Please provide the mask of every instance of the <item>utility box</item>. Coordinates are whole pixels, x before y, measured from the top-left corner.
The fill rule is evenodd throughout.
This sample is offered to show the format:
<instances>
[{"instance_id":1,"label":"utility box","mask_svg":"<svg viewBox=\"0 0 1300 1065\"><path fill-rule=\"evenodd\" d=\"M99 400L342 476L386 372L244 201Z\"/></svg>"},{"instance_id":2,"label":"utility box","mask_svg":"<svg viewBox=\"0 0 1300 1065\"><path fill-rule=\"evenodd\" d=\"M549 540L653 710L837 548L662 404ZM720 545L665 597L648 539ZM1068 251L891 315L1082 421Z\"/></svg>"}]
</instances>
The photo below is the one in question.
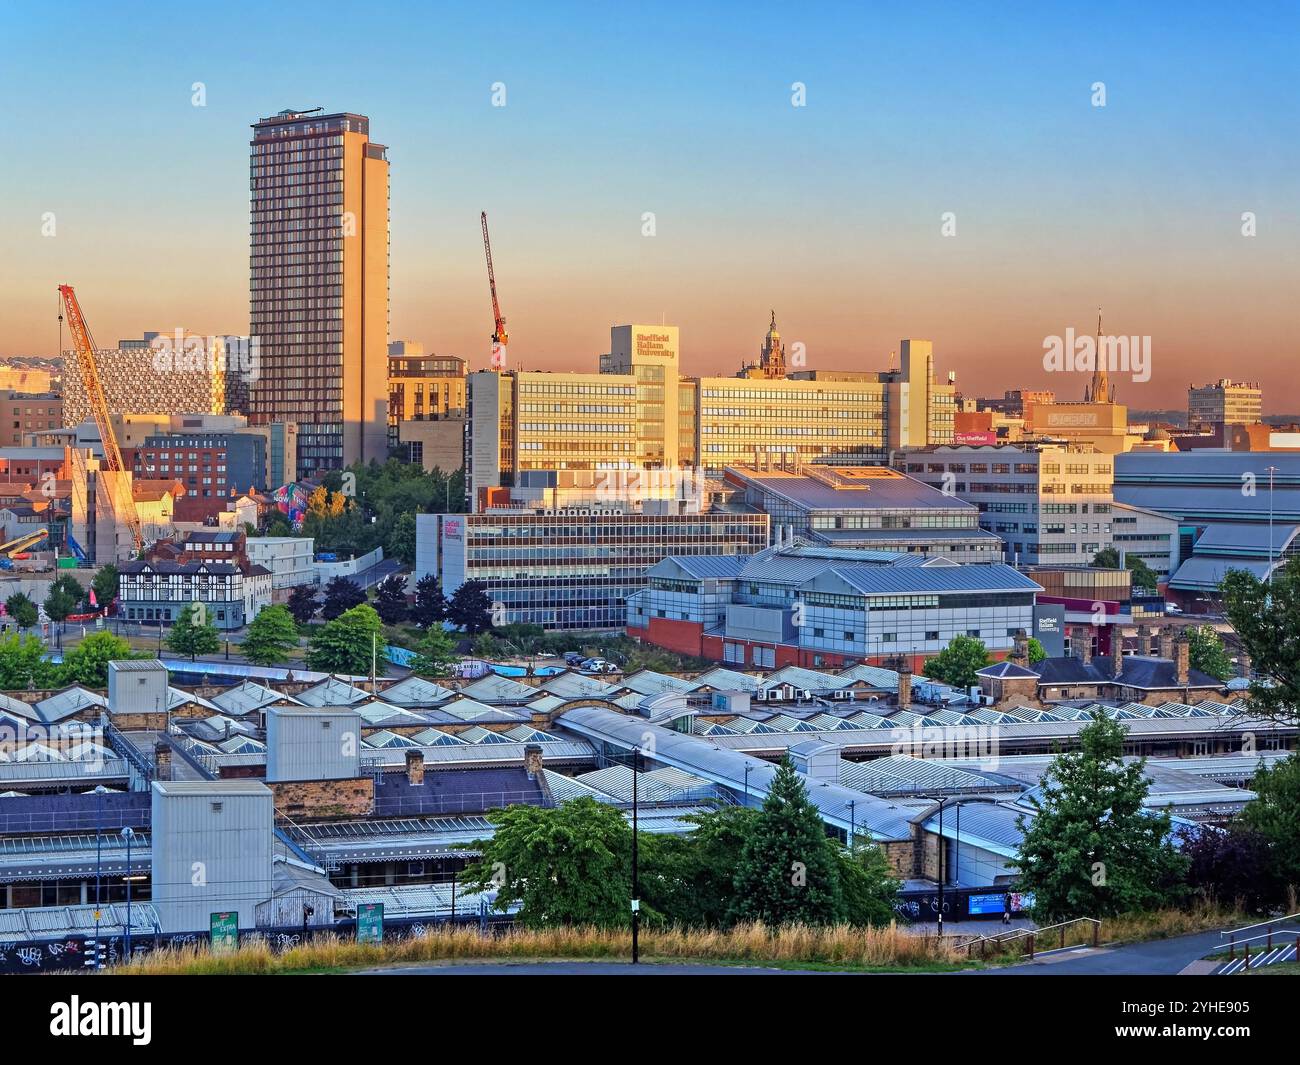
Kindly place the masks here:
<instances>
[{"instance_id":1,"label":"utility box","mask_svg":"<svg viewBox=\"0 0 1300 1065\"><path fill-rule=\"evenodd\" d=\"M164 713L168 708L168 671L160 659L148 660L131 660L109 661L108 666L108 699L109 711L111 715Z\"/></svg>"},{"instance_id":2,"label":"utility box","mask_svg":"<svg viewBox=\"0 0 1300 1065\"><path fill-rule=\"evenodd\" d=\"M357 779L361 775L361 716L353 710L341 707L325 708L271 706L266 710L267 783Z\"/></svg>"},{"instance_id":3,"label":"utility box","mask_svg":"<svg viewBox=\"0 0 1300 1065\"><path fill-rule=\"evenodd\" d=\"M214 912L238 911L240 929L255 928L257 906L272 897L274 818L272 791L262 782L250 779L204 781L154 781L152 785L151 826L152 901L164 933L204 932Z\"/></svg>"}]
</instances>

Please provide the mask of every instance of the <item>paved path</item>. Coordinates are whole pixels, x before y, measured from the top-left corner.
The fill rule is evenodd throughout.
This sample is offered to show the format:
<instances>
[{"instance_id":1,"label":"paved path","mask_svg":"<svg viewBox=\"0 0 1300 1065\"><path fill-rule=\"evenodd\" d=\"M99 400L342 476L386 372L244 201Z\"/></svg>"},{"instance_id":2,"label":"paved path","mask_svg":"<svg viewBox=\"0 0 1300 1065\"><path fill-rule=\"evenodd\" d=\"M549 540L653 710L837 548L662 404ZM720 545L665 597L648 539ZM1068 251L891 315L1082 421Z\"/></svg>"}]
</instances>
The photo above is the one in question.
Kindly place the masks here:
<instances>
[{"instance_id":1,"label":"paved path","mask_svg":"<svg viewBox=\"0 0 1300 1065\"><path fill-rule=\"evenodd\" d=\"M978 975L1177 975L1202 958L1205 954L1220 948L1223 942L1217 930L1191 935L1112 947L1078 947L1041 954L1033 962L979 971Z\"/></svg>"}]
</instances>

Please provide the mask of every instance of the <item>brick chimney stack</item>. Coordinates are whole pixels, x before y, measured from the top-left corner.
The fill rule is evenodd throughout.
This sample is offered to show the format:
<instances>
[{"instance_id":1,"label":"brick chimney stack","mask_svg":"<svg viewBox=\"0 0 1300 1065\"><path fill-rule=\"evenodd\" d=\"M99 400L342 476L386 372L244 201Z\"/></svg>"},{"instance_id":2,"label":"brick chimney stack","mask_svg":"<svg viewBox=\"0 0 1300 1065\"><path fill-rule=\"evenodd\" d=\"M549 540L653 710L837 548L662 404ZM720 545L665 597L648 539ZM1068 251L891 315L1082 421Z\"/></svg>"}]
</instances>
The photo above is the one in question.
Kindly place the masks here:
<instances>
[{"instance_id":1,"label":"brick chimney stack","mask_svg":"<svg viewBox=\"0 0 1300 1065\"><path fill-rule=\"evenodd\" d=\"M524 750L524 766L529 780L536 780L541 777L543 766L543 747L539 744L527 744Z\"/></svg>"},{"instance_id":2,"label":"brick chimney stack","mask_svg":"<svg viewBox=\"0 0 1300 1065\"><path fill-rule=\"evenodd\" d=\"M1176 683L1180 686L1186 686L1189 682L1190 654L1190 636L1185 628L1177 638L1174 653Z\"/></svg>"},{"instance_id":3,"label":"brick chimney stack","mask_svg":"<svg viewBox=\"0 0 1300 1065\"><path fill-rule=\"evenodd\" d=\"M1014 648L1012 657L1016 660L1018 664L1028 666L1029 650L1028 636L1024 628L1016 630L1014 637Z\"/></svg>"},{"instance_id":4,"label":"brick chimney stack","mask_svg":"<svg viewBox=\"0 0 1300 1065\"><path fill-rule=\"evenodd\" d=\"M1124 636L1122 630L1118 625L1112 629L1111 638L1111 658L1112 676L1117 677L1123 672L1123 664Z\"/></svg>"},{"instance_id":5,"label":"brick chimney stack","mask_svg":"<svg viewBox=\"0 0 1300 1065\"><path fill-rule=\"evenodd\" d=\"M912 699L911 692L912 675L910 665L904 661L898 669L898 705L903 708L909 707Z\"/></svg>"},{"instance_id":6,"label":"brick chimney stack","mask_svg":"<svg viewBox=\"0 0 1300 1065\"><path fill-rule=\"evenodd\" d=\"M1091 627L1079 629L1075 629L1076 633L1082 632L1084 634L1079 642L1079 658L1086 665L1091 663L1093 655L1092 641L1093 635L1093 631Z\"/></svg>"},{"instance_id":7,"label":"brick chimney stack","mask_svg":"<svg viewBox=\"0 0 1300 1065\"><path fill-rule=\"evenodd\" d=\"M1141 623L1137 628L1137 640L1135 653L1140 656L1149 656L1151 652L1151 628L1145 623Z\"/></svg>"},{"instance_id":8,"label":"brick chimney stack","mask_svg":"<svg viewBox=\"0 0 1300 1065\"><path fill-rule=\"evenodd\" d=\"M168 743L160 739L155 743L154 752L155 778L161 781L170 781L172 777L172 749Z\"/></svg>"},{"instance_id":9,"label":"brick chimney stack","mask_svg":"<svg viewBox=\"0 0 1300 1065\"><path fill-rule=\"evenodd\" d=\"M424 785L425 769L423 751L408 749L405 756L406 762L406 772L408 783L412 787Z\"/></svg>"},{"instance_id":10,"label":"brick chimney stack","mask_svg":"<svg viewBox=\"0 0 1300 1065\"><path fill-rule=\"evenodd\" d=\"M1168 623L1159 630L1159 648L1158 657L1172 660L1174 657L1174 626Z\"/></svg>"},{"instance_id":11,"label":"brick chimney stack","mask_svg":"<svg viewBox=\"0 0 1300 1065\"><path fill-rule=\"evenodd\" d=\"M1238 653L1238 661L1237 663L1239 676L1246 679L1250 679L1253 665L1251 657L1244 649Z\"/></svg>"}]
</instances>

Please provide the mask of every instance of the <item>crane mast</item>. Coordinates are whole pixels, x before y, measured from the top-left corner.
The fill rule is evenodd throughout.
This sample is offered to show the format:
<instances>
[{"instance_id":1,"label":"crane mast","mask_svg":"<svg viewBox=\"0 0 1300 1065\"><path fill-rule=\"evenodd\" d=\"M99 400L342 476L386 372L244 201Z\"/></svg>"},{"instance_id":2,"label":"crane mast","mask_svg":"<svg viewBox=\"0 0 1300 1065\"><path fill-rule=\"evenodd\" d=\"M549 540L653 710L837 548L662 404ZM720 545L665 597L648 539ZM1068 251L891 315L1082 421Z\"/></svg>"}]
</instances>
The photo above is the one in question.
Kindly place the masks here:
<instances>
[{"instance_id":1,"label":"crane mast","mask_svg":"<svg viewBox=\"0 0 1300 1065\"><path fill-rule=\"evenodd\" d=\"M76 355L78 369L103 446L106 470L114 472L126 473L118 442L112 427L107 401L96 367L93 340L72 287L66 284L59 286ZM141 524L129 487L124 486L122 479L115 478L107 489L116 516L127 524L131 532L136 551L143 546L143 538Z\"/></svg>"},{"instance_id":2,"label":"crane mast","mask_svg":"<svg viewBox=\"0 0 1300 1065\"><path fill-rule=\"evenodd\" d=\"M493 345L491 361L492 368L499 371L505 367L508 336L506 329L506 319L502 316L498 300L486 212L481 212L482 237L484 243L494 322L494 331L491 338Z\"/></svg>"}]
</instances>

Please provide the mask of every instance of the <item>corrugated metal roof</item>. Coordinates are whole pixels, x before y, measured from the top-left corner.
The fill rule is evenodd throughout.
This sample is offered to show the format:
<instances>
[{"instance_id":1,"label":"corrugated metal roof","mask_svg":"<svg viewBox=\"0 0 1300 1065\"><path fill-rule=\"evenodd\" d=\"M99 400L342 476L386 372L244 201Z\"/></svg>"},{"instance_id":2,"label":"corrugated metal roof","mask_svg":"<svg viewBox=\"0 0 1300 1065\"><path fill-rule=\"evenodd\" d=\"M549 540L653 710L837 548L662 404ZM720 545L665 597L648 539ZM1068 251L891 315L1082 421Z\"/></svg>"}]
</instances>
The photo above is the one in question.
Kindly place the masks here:
<instances>
[{"instance_id":1,"label":"corrugated metal roof","mask_svg":"<svg viewBox=\"0 0 1300 1065\"><path fill-rule=\"evenodd\" d=\"M1267 560L1256 560L1249 558L1233 558L1218 556L1194 555L1181 564L1169 582L1169 587L1184 590L1217 590L1228 570L1233 569L1247 571L1260 580L1266 579L1270 568L1279 568L1286 560L1278 558L1271 567Z\"/></svg>"}]
</instances>

